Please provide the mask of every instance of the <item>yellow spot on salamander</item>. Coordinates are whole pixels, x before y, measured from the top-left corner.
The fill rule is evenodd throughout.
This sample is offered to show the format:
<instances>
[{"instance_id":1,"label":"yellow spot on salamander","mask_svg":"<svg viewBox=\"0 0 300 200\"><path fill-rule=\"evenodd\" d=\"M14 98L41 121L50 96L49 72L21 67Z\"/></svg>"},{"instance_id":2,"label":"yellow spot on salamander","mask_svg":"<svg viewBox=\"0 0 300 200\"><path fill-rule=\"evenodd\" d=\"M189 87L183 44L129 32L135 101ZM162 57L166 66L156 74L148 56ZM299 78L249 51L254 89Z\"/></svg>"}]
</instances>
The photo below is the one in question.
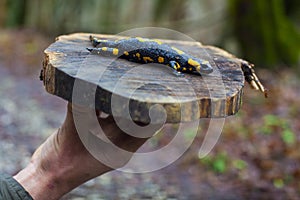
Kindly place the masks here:
<instances>
[{"instance_id":1,"label":"yellow spot on salamander","mask_svg":"<svg viewBox=\"0 0 300 200\"><path fill-rule=\"evenodd\" d=\"M194 70L190 67L189 70L190 71Z\"/></svg>"},{"instance_id":2,"label":"yellow spot on salamander","mask_svg":"<svg viewBox=\"0 0 300 200\"><path fill-rule=\"evenodd\" d=\"M126 51L125 50L123 54L127 56L130 54Z\"/></svg>"},{"instance_id":3,"label":"yellow spot on salamander","mask_svg":"<svg viewBox=\"0 0 300 200\"><path fill-rule=\"evenodd\" d=\"M145 63L149 62L153 62L153 59L149 57L143 57L144 62L147 62Z\"/></svg>"},{"instance_id":4,"label":"yellow spot on salamander","mask_svg":"<svg viewBox=\"0 0 300 200\"><path fill-rule=\"evenodd\" d=\"M140 37L136 37L136 38L139 42L143 42L147 41L147 39Z\"/></svg>"},{"instance_id":5,"label":"yellow spot on salamander","mask_svg":"<svg viewBox=\"0 0 300 200\"><path fill-rule=\"evenodd\" d=\"M209 63L209 61L203 61L202 64L208 65Z\"/></svg>"},{"instance_id":6,"label":"yellow spot on salamander","mask_svg":"<svg viewBox=\"0 0 300 200\"><path fill-rule=\"evenodd\" d=\"M182 54L184 54L184 52L175 47L170 47L177 52L177 53L181 55Z\"/></svg>"},{"instance_id":7,"label":"yellow spot on salamander","mask_svg":"<svg viewBox=\"0 0 300 200\"><path fill-rule=\"evenodd\" d=\"M184 66L182 70L185 71L186 71L186 68Z\"/></svg>"},{"instance_id":8,"label":"yellow spot on salamander","mask_svg":"<svg viewBox=\"0 0 300 200\"><path fill-rule=\"evenodd\" d=\"M136 53L136 58L137 56L139 60L141 55L139 54L141 53Z\"/></svg>"},{"instance_id":9,"label":"yellow spot on salamander","mask_svg":"<svg viewBox=\"0 0 300 200\"><path fill-rule=\"evenodd\" d=\"M119 50L117 48L113 48L113 55L118 55Z\"/></svg>"},{"instance_id":10,"label":"yellow spot on salamander","mask_svg":"<svg viewBox=\"0 0 300 200\"><path fill-rule=\"evenodd\" d=\"M176 70L177 70L181 68L180 64L176 62L176 68L175 66Z\"/></svg>"},{"instance_id":11,"label":"yellow spot on salamander","mask_svg":"<svg viewBox=\"0 0 300 200\"><path fill-rule=\"evenodd\" d=\"M163 44L160 40L154 39L153 41L160 45Z\"/></svg>"},{"instance_id":12,"label":"yellow spot on salamander","mask_svg":"<svg viewBox=\"0 0 300 200\"><path fill-rule=\"evenodd\" d=\"M196 67L200 66L200 63L190 58L189 60L188 58L188 64L192 66Z\"/></svg>"},{"instance_id":13,"label":"yellow spot on salamander","mask_svg":"<svg viewBox=\"0 0 300 200\"><path fill-rule=\"evenodd\" d=\"M109 49L106 47L102 47L101 50L103 51L107 51Z\"/></svg>"},{"instance_id":14,"label":"yellow spot on salamander","mask_svg":"<svg viewBox=\"0 0 300 200\"><path fill-rule=\"evenodd\" d=\"M158 58L158 62L161 63L163 63L164 62L164 58L160 56Z\"/></svg>"}]
</instances>

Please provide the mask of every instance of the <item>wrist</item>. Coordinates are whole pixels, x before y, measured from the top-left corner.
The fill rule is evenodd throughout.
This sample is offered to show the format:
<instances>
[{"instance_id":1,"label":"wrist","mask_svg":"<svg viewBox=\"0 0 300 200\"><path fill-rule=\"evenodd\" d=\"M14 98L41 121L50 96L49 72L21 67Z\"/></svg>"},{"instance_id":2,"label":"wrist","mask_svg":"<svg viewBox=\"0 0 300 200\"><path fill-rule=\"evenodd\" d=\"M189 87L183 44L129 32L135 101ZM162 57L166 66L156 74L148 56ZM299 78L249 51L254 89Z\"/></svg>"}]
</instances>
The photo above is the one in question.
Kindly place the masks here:
<instances>
[{"instance_id":1,"label":"wrist","mask_svg":"<svg viewBox=\"0 0 300 200\"><path fill-rule=\"evenodd\" d=\"M33 198L34 199L45 200L47 199L52 200L59 199L63 194L61 193L63 188L57 189L59 186L57 179L56 179L54 174L41 172L39 168L36 167L34 163L30 163L27 167L14 176L13 178L21 184L25 189Z\"/></svg>"}]
</instances>

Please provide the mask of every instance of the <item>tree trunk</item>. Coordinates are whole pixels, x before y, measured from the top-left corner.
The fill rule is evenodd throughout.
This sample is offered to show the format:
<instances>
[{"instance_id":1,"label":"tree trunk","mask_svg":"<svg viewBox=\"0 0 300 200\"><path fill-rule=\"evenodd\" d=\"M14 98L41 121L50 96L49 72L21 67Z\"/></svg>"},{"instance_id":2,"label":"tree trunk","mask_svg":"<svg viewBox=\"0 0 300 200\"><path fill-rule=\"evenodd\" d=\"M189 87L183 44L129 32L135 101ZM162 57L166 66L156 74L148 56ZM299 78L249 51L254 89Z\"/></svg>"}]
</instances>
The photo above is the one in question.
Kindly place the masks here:
<instances>
[{"instance_id":1,"label":"tree trunk","mask_svg":"<svg viewBox=\"0 0 300 200\"><path fill-rule=\"evenodd\" d=\"M299 61L300 51L300 34L289 20L284 12L285 8L282 0L272 0L268 1L254 0L229 0L229 11L233 20L233 25L234 33L240 45L242 52L246 58L257 64L264 65L271 67L277 66L281 64L293 65Z\"/></svg>"}]
</instances>

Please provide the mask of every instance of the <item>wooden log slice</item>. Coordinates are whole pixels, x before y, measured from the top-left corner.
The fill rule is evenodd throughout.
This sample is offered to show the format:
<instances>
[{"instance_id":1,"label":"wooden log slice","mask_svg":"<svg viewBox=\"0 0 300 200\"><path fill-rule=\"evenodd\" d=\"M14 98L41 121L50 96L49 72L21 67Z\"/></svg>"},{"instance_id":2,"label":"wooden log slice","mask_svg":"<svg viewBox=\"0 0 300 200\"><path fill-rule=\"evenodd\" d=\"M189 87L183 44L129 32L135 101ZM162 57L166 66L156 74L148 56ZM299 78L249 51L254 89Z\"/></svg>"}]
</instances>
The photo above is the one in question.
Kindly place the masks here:
<instances>
[{"instance_id":1,"label":"wooden log slice","mask_svg":"<svg viewBox=\"0 0 300 200\"><path fill-rule=\"evenodd\" d=\"M201 118L218 118L236 114L241 106L241 101L242 91L244 84L244 77L241 68L241 61L230 54L218 48L210 46L205 46L197 42L162 40L164 42L180 49L192 55L209 61L214 68L214 72L208 75L202 76L191 74L185 74L184 77L177 77L172 73L172 69L167 66L155 64L141 64L130 62L126 60L109 57L102 57L97 55L93 55L85 49L91 46L89 39L90 34L80 33L57 37L55 42L48 47L44 52L43 69L41 73L41 77L47 91L68 101L93 107L104 112L120 117L129 117L136 121L149 123L150 119L155 123L165 119L167 123L175 123L195 120ZM113 40L122 38L120 36L92 34L99 38Z\"/></svg>"}]
</instances>

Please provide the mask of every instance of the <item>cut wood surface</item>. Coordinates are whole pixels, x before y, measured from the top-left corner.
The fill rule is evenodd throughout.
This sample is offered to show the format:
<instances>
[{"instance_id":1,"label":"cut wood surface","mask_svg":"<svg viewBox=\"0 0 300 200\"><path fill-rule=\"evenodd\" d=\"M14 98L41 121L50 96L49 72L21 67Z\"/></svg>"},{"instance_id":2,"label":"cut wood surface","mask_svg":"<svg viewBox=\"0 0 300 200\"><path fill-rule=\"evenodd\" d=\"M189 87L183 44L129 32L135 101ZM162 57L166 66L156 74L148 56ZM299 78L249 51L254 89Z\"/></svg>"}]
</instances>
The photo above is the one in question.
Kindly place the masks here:
<instances>
[{"instance_id":1,"label":"cut wood surface","mask_svg":"<svg viewBox=\"0 0 300 200\"><path fill-rule=\"evenodd\" d=\"M205 46L197 42L168 40L160 40L166 43L178 48L196 57L208 60L214 69L214 72L208 75L202 76L191 74L186 74L182 77L178 77L173 74L171 68L167 66L155 64L140 64L110 57L102 57L97 55L93 55L85 49L92 46L89 40L89 35L94 35L99 38L113 40L122 38L119 36L94 34L86 33L77 33L75 34L61 36L43 52L45 54L41 76L46 89L50 93L58 96L68 101L92 107L118 117L129 117L136 121L145 122L150 122L157 123L162 120L166 120L167 123L175 123L195 120L201 118L211 118L224 117L236 114L241 106L241 100L244 83L244 79L243 72L241 68L241 61L230 54L218 48L210 46Z\"/></svg>"}]
</instances>

